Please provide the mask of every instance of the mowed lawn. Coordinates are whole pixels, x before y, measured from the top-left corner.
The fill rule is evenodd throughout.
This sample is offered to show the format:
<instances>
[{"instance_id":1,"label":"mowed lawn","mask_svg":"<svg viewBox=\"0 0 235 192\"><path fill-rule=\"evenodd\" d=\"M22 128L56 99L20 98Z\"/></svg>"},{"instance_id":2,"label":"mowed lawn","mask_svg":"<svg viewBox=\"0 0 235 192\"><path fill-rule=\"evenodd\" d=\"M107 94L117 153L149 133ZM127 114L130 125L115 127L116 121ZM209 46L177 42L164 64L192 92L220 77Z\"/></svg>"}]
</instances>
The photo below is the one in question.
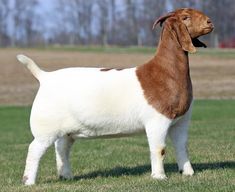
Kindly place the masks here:
<instances>
[{"instance_id":1,"label":"mowed lawn","mask_svg":"<svg viewBox=\"0 0 235 192\"><path fill-rule=\"evenodd\" d=\"M192 163L196 172L194 177L185 177L179 174L177 170L173 148L170 141L168 141L167 152L165 163L165 167L168 178L166 181L159 181L153 180L150 176L150 164L148 144L145 135L136 136L127 138L111 139L77 140L73 148L71 156L72 167L75 178L73 181L62 181L57 178L55 160L54 147L50 148L42 159L38 174L37 185L30 187L24 187L21 183L21 178L23 173L28 146L32 138L29 128L29 123L30 107L0 107L0 191L86 191L115 191L119 192L124 191L146 192L153 191L171 191L175 192L192 191L206 192L207 191L235 191L235 100L197 100L194 104L193 114L189 138L189 151Z\"/></svg>"}]
</instances>

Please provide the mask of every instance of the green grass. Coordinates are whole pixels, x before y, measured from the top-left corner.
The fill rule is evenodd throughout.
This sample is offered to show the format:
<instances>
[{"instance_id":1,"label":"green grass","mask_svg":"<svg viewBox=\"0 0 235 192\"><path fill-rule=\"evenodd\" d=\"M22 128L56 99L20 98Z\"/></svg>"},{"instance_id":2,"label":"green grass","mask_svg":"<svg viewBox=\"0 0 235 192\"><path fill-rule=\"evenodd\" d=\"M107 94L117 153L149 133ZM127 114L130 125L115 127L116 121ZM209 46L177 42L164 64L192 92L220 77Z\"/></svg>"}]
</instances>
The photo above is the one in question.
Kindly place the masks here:
<instances>
[{"instance_id":1,"label":"green grass","mask_svg":"<svg viewBox=\"0 0 235 192\"><path fill-rule=\"evenodd\" d=\"M0 107L0 191L57 191L108 191L106 192L115 191L119 192L133 191L137 192L164 191L182 192L187 191L211 192L220 191L235 191L235 100L199 100L194 102L194 108L191 127L190 126L189 147L190 157L196 172L195 176L191 177L184 177L178 173L173 150L170 142L168 140L167 155L165 161L165 167L168 180L164 181L157 181L150 178L150 164L147 140L144 135L127 138L113 139L77 140L73 148L71 156L72 169L76 179L72 181L60 181L56 175L54 150L52 146L41 160L37 181L37 185L30 187L26 187L21 184L21 179L23 172L28 145L32 139L29 128L28 122L30 111L30 107Z\"/></svg>"},{"instance_id":2,"label":"green grass","mask_svg":"<svg viewBox=\"0 0 235 192\"><path fill-rule=\"evenodd\" d=\"M105 53L123 53L132 54L130 53L154 54L156 51L156 47L151 47L143 46L137 47L139 46L122 46L124 47L118 46L69 46L63 45L65 46L54 46L42 47L30 48L33 49L41 50L54 51L65 51L72 52L70 51L79 52L84 52ZM206 56L218 58L229 59L234 59L235 57L235 49L224 49L202 48L198 48L198 52L193 55L198 56Z\"/></svg>"},{"instance_id":3,"label":"green grass","mask_svg":"<svg viewBox=\"0 0 235 192\"><path fill-rule=\"evenodd\" d=\"M139 46L141 47L135 46L77 46L67 45L59 46L60 45L56 46L39 47L31 48L34 49L44 50L53 51L65 51L72 52L70 51L79 52L85 52L104 53L143 53L143 54L150 53L152 54L157 51L155 47ZM27 47L26 49L28 49Z\"/></svg>"},{"instance_id":4,"label":"green grass","mask_svg":"<svg viewBox=\"0 0 235 192\"><path fill-rule=\"evenodd\" d=\"M206 48L208 49L201 48L200 50L199 48L198 55L201 56L207 56L216 58L229 59L234 59L235 57L235 49L216 49Z\"/></svg>"}]
</instances>

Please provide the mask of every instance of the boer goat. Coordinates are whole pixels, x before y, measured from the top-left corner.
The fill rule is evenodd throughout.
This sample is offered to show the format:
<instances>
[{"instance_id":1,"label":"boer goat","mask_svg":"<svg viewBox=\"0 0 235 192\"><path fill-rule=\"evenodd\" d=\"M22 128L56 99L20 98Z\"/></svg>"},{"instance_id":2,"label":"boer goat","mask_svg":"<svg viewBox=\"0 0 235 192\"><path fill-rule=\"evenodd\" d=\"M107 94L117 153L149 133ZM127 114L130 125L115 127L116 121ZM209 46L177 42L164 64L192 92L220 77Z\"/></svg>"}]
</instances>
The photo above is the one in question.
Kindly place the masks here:
<instances>
[{"instance_id":1,"label":"boer goat","mask_svg":"<svg viewBox=\"0 0 235 192\"><path fill-rule=\"evenodd\" d=\"M158 24L163 25L161 36L156 54L149 62L134 68L119 70L106 70L98 68L71 68L63 69L51 72L46 72L42 70L29 58L23 55L17 55L18 60L25 65L41 84L32 107L30 121L31 130L34 138L29 147L23 179L24 184L31 185L35 183L36 176L40 159L50 145L55 143L56 158L58 173L60 177L67 179L73 178L70 167L69 160L69 153L72 145L76 138L89 138L121 136L128 135L145 130L149 144L151 160L152 177L158 179L165 179L166 177L164 170L163 161L165 154L166 138L169 133L175 147L178 166L179 170L185 175L193 175L194 171L188 158L187 149L187 132L191 114L193 97L192 92L192 85L190 77L188 54L196 52L196 47L206 47L204 43L200 42L197 37L210 33L214 27L210 19L201 12L193 9L183 8L170 13L158 19L154 24L153 28Z\"/></svg>"}]
</instances>

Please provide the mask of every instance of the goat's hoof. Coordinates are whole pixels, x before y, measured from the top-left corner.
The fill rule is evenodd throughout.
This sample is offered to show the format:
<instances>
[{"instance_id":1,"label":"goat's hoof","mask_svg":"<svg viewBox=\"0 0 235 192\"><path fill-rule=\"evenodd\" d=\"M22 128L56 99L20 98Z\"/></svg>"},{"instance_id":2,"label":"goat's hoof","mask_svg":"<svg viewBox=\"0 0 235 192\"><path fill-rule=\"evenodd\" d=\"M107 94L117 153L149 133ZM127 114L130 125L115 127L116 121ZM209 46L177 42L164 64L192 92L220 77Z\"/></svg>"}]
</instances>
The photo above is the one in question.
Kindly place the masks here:
<instances>
[{"instance_id":1,"label":"goat's hoof","mask_svg":"<svg viewBox=\"0 0 235 192\"><path fill-rule=\"evenodd\" d=\"M187 162L181 167L179 167L179 172L183 175L188 176L192 176L194 173L194 171L190 162L189 161Z\"/></svg>"},{"instance_id":2,"label":"goat's hoof","mask_svg":"<svg viewBox=\"0 0 235 192\"><path fill-rule=\"evenodd\" d=\"M183 175L186 176L193 176L194 174L194 170L192 168L188 168L188 169L178 171Z\"/></svg>"},{"instance_id":3,"label":"goat's hoof","mask_svg":"<svg viewBox=\"0 0 235 192\"><path fill-rule=\"evenodd\" d=\"M167 178L168 177L164 174L160 174L152 173L151 176L153 179L162 180L166 180Z\"/></svg>"},{"instance_id":4,"label":"goat's hoof","mask_svg":"<svg viewBox=\"0 0 235 192\"><path fill-rule=\"evenodd\" d=\"M23 184L29 186L29 185L33 185L36 183L34 181L30 181L28 178L28 176L23 176L22 181Z\"/></svg>"},{"instance_id":5,"label":"goat's hoof","mask_svg":"<svg viewBox=\"0 0 235 192\"><path fill-rule=\"evenodd\" d=\"M192 176L194 173L194 171L190 163L186 163L183 168L184 169L180 171L183 175L188 176Z\"/></svg>"},{"instance_id":6,"label":"goat's hoof","mask_svg":"<svg viewBox=\"0 0 235 192\"><path fill-rule=\"evenodd\" d=\"M187 169L189 170L184 170L182 173L183 175L188 176L193 176L194 174L194 170L192 169Z\"/></svg>"}]
</instances>

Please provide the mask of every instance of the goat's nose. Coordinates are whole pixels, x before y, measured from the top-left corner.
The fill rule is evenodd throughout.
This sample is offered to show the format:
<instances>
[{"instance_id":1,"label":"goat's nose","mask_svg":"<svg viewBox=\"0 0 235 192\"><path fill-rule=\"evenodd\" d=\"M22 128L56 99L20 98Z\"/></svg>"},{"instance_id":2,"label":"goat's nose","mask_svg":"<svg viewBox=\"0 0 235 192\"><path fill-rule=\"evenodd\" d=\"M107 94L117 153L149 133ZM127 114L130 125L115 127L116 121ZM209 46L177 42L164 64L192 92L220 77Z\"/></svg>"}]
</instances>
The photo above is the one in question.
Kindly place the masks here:
<instances>
[{"instance_id":1,"label":"goat's nose","mask_svg":"<svg viewBox=\"0 0 235 192\"><path fill-rule=\"evenodd\" d=\"M212 24L212 23L211 19L208 19L207 22L208 24Z\"/></svg>"},{"instance_id":2,"label":"goat's nose","mask_svg":"<svg viewBox=\"0 0 235 192\"><path fill-rule=\"evenodd\" d=\"M207 25L213 29L214 29L214 26L210 18L208 18L207 21Z\"/></svg>"}]
</instances>

